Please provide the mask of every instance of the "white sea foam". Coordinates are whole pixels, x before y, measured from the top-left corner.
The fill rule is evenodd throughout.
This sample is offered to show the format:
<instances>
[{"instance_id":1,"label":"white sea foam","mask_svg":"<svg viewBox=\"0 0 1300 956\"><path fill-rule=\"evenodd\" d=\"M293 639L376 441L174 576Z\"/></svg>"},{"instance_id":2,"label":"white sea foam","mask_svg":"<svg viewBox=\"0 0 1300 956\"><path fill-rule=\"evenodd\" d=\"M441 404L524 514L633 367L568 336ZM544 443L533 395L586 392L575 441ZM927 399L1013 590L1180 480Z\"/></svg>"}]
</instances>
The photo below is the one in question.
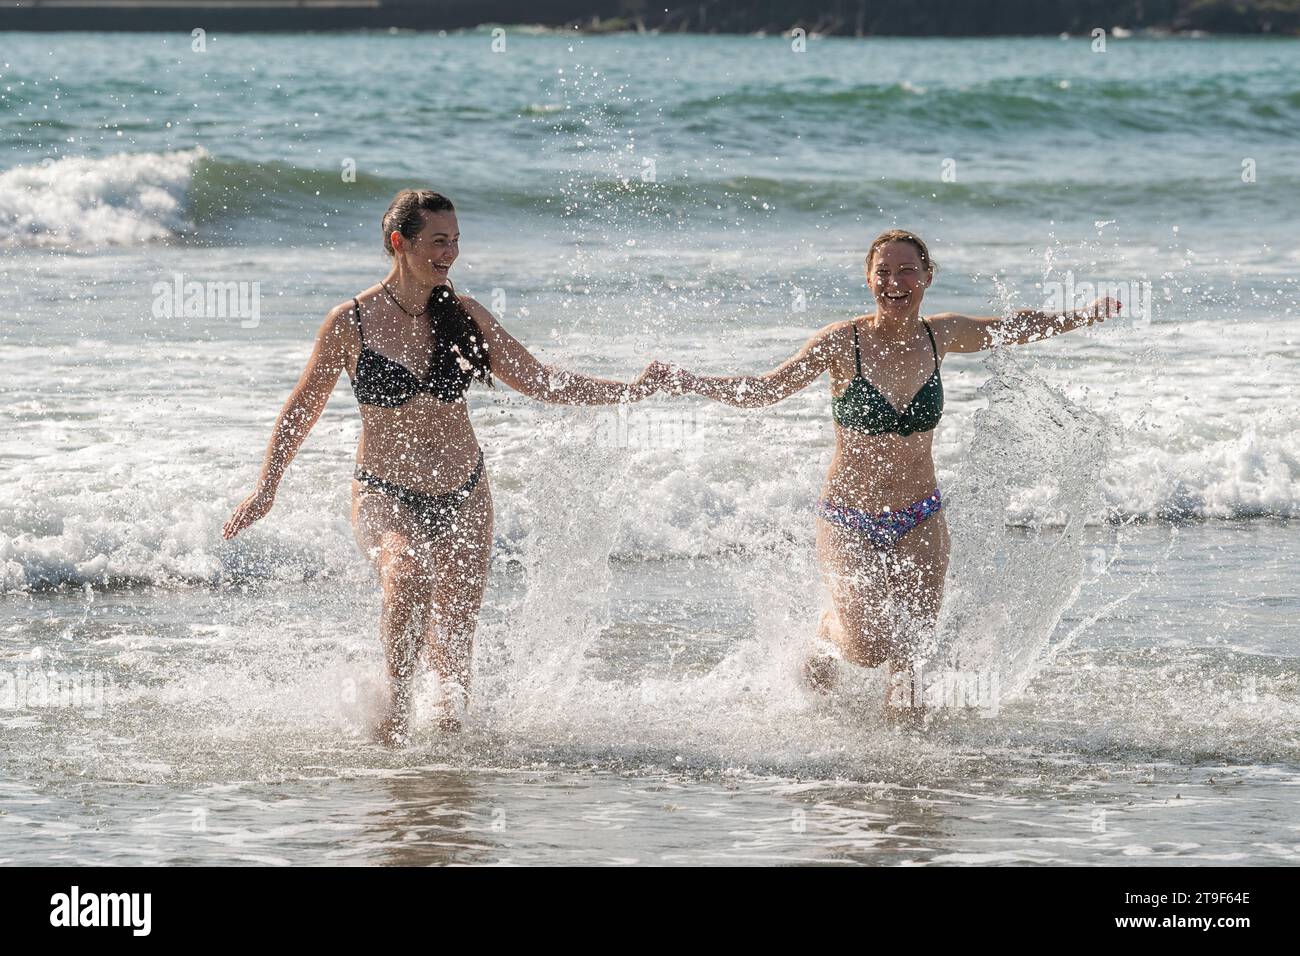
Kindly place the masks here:
<instances>
[{"instance_id":1,"label":"white sea foam","mask_svg":"<svg viewBox=\"0 0 1300 956\"><path fill-rule=\"evenodd\" d=\"M123 153L100 158L69 157L0 171L0 244L85 247L134 244L167 239L188 230L186 199L196 164L208 154L201 146L186 150L155 153Z\"/></svg>"},{"instance_id":2,"label":"white sea foam","mask_svg":"<svg viewBox=\"0 0 1300 956\"><path fill-rule=\"evenodd\" d=\"M0 587L9 592L65 583L102 585L113 582L213 584L252 578L298 580L364 573L348 524L348 472L358 430L353 400L342 387L288 475L272 515L234 542L221 541L220 526L253 481L269 421L301 358L291 349L255 346L249 355L270 373L267 385L223 398L191 392L218 366L223 347L190 345L144 361L133 347L97 342L65 367L43 349L4 349L14 391L40 374L57 375L66 386L44 398L10 402L0 451L8 463L0 477ZM593 482L617 490L612 552L617 560L654 560L811 545L813 500L820 488L833 440L820 384L765 416L685 400L657 399L640 413L674 415L689 407L694 429L679 446L611 449L587 476L548 477L549 494L579 514L590 514ZM1078 505L1087 524L1111 520L1291 518L1300 514L1300 432L1285 418L1256 419L1253 409L1221 404L1226 385L1201 384L1211 416L1188 415L1182 384L1165 396L1138 394L1133 402L1086 400L1115 435ZM498 552L519 555L539 503L534 472L556 468L556 449L545 428L584 426L595 451L613 432L613 413L537 407L504 396L475 392L474 413L496 496ZM964 507L958 477L1005 431L977 432L973 421L981 405L975 365L963 373L955 366L944 371L950 399L935 447L941 485L949 493L954 516ZM1017 469L992 506L994 526L1061 527L1066 518L1060 493L1086 463L1067 457L1038 469ZM1047 391L1023 410L1028 436L1047 425ZM108 383L114 369L135 368L143 390ZM1151 431L1122 426L1141 409L1162 426ZM154 393L158 375L175 386L164 405ZM1041 370L1023 388L1049 388ZM224 391L214 379L199 391Z\"/></svg>"}]
</instances>

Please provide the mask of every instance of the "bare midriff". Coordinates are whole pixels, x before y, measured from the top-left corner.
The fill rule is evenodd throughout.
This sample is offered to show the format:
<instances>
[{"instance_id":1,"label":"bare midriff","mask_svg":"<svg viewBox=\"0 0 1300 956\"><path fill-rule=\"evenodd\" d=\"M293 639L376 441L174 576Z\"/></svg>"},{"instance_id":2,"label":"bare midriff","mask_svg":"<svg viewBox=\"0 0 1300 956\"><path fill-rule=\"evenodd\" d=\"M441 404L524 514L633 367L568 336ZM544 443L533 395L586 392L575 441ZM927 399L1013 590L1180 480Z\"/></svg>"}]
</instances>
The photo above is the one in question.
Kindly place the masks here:
<instances>
[{"instance_id":1,"label":"bare midriff","mask_svg":"<svg viewBox=\"0 0 1300 956\"><path fill-rule=\"evenodd\" d=\"M928 497L936 490L937 482L932 451L933 431L915 433L905 437L892 433L868 435L837 425L835 453L822 492L822 500L878 515L887 508L895 511Z\"/></svg>"},{"instance_id":2,"label":"bare midriff","mask_svg":"<svg viewBox=\"0 0 1300 956\"><path fill-rule=\"evenodd\" d=\"M480 451L465 401L444 402L428 394L419 394L402 406L394 408L360 405L363 427L355 461L364 470L414 491L430 494L442 493L458 488L474 469Z\"/></svg>"}]
</instances>

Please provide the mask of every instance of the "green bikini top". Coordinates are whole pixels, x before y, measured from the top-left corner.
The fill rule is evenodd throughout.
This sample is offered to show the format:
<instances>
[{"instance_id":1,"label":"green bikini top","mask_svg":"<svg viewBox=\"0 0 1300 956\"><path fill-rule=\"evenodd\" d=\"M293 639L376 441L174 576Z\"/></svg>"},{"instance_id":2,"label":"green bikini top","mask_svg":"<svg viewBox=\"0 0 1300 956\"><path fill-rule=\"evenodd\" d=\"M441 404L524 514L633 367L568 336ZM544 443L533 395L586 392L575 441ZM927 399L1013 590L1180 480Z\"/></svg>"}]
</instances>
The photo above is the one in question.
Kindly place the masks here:
<instances>
[{"instance_id":1,"label":"green bikini top","mask_svg":"<svg viewBox=\"0 0 1300 956\"><path fill-rule=\"evenodd\" d=\"M935 358L935 368L931 375L902 410L896 409L882 393L863 376L857 328L853 326L855 361L857 373L843 393L831 400L834 420L841 426L872 435L894 433L905 436L934 429L941 418L944 399L936 345L930 325L922 320L930 339Z\"/></svg>"}]
</instances>

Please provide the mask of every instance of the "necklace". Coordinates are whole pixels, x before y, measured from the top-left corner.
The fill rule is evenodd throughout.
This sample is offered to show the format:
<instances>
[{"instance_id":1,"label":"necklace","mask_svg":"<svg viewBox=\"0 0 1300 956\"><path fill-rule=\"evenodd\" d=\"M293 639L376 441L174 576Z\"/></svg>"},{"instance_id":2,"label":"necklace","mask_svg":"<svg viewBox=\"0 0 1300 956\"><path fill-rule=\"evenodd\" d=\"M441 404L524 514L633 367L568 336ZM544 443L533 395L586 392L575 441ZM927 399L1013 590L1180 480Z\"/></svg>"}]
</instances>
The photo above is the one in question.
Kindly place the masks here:
<instances>
[{"instance_id":1,"label":"necklace","mask_svg":"<svg viewBox=\"0 0 1300 956\"><path fill-rule=\"evenodd\" d=\"M427 304L417 312L411 312L405 309L385 283L381 279L381 286L390 300L405 314L412 318L417 318L422 315L427 311L428 306Z\"/></svg>"}]
</instances>

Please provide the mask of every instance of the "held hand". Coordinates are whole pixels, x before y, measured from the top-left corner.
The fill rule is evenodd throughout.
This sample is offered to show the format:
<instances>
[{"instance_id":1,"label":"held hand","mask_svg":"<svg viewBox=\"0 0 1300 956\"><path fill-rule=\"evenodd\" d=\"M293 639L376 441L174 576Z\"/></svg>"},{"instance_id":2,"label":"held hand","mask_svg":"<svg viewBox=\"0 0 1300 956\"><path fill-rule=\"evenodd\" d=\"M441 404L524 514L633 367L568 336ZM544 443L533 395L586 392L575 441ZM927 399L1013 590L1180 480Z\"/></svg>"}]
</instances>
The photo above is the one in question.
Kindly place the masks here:
<instances>
[{"instance_id":1,"label":"held hand","mask_svg":"<svg viewBox=\"0 0 1300 956\"><path fill-rule=\"evenodd\" d=\"M652 361L634 383L631 388L634 401L661 391L666 391L672 394L680 394L680 389L674 389L674 374L676 370L670 365L657 361Z\"/></svg>"},{"instance_id":2,"label":"held hand","mask_svg":"<svg viewBox=\"0 0 1300 956\"><path fill-rule=\"evenodd\" d=\"M1107 297L1098 299L1088 307L1087 312L1090 317L1089 324L1102 321L1119 315L1122 309L1122 304L1118 299Z\"/></svg>"},{"instance_id":3,"label":"held hand","mask_svg":"<svg viewBox=\"0 0 1300 956\"><path fill-rule=\"evenodd\" d=\"M691 393L697 391L697 381L691 373L680 367L669 365L665 388L670 394L679 395Z\"/></svg>"},{"instance_id":4,"label":"held hand","mask_svg":"<svg viewBox=\"0 0 1300 956\"><path fill-rule=\"evenodd\" d=\"M241 503L224 526L222 534L223 538L228 539L232 538L254 522L263 517L270 511L274 501L275 492L273 491L256 492Z\"/></svg>"},{"instance_id":5,"label":"held hand","mask_svg":"<svg viewBox=\"0 0 1300 956\"><path fill-rule=\"evenodd\" d=\"M638 401L655 393L659 390L661 377L656 367L658 363L651 362L629 387L629 394L632 401Z\"/></svg>"},{"instance_id":6,"label":"held hand","mask_svg":"<svg viewBox=\"0 0 1300 956\"><path fill-rule=\"evenodd\" d=\"M672 395L681 395L691 390L691 376L684 370L671 364L655 361L648 367L647 372L653 376L659 390Z\"/></svg>"}]
</instances>

